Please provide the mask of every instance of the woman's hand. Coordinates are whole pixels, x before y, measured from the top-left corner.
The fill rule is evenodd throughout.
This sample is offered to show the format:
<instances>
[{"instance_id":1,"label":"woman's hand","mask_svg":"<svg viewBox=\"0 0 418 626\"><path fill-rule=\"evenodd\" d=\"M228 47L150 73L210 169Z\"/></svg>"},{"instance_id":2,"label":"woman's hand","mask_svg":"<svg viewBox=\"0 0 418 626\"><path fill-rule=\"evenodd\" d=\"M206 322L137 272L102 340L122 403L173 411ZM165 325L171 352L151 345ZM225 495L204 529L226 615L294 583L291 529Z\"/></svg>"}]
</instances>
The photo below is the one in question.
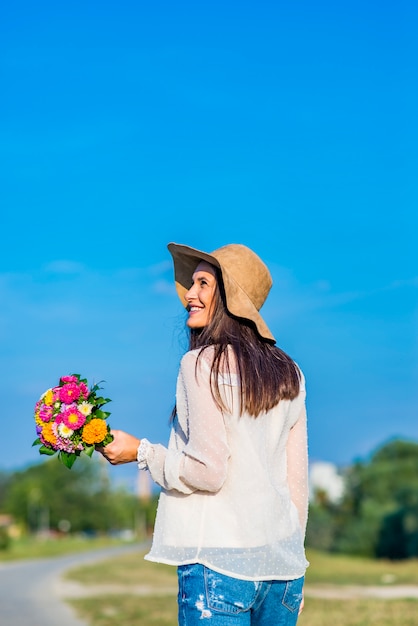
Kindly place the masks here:
<instances>
[{"instance_id":1,"label":"woman's hand","mask_svg":"<svg viewBox=\"0 0 418 626\"><path fill-rule=\"evenodd\" d=\"M302 612L304 608L304 592L302 589L302 599L299 609L298 615L300 615Z\"/></svg>"},{"instance_id":2,"label":"woman's hand","mask_svg":"<svg viewBox=\"0 0 418 626\"><path fill-rule=\"evenodd\" d=\"M110 430L114 438L111 443L104 447L97 447L96 449L113 465L122 464L137 461L137 450L140 443L140 439L122 430Z\"/></svg>"}]
</instances>

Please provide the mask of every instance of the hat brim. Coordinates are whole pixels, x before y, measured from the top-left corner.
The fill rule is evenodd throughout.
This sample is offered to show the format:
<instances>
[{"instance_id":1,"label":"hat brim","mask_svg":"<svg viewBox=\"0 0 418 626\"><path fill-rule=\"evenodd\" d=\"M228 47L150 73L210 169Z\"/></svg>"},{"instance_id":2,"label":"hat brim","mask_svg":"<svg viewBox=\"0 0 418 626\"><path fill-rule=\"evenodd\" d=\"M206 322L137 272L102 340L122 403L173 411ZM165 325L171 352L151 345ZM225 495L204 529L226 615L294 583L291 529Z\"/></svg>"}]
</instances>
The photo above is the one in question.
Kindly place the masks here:
<instances>
[{"instance_id":1,"label":"hat brim","mask_svg":"<svg viewBox=\"0 0 418 626\"><path fill-rule=\"evenodd\" d=\"M171 243L167 246L172 256L174 264L175 284L177 293L183 306L187 307L187 301L185 296L192 284L192 277L198 264L202 261L206 261L219 269L224 286L227 310L234 316L253 323L257 331L261 337L275 343L275 339L259 312L245 292L229 273L223 270L222 265L213 253L207 253L191 247L180 244Z\"/></svg>"}]
</instances>

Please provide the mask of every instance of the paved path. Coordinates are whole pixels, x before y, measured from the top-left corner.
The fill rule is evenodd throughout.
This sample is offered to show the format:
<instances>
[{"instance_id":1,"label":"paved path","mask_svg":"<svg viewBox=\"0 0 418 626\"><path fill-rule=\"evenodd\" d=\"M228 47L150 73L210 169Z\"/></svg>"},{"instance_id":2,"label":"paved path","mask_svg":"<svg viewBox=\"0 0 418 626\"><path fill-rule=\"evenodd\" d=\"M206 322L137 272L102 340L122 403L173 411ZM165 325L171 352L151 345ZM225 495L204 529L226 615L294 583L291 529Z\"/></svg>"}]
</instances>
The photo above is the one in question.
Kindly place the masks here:
<instances>
[{"instance_id":1,"label":"paved path","mask_svg":"<svg viewBox=\"0 0 418 626\"><path fill-rule=\"evenodd\" d=\"M122 546L108 548L58 557L51 558L0 563L0 626L86 626L86 623L77 618L71 607L64 602L63 597L65 589L65 584L61 577L64 571L70 568L108 558L118 555L142 550L143 546L130 544Z\"/></svg>"}]
</instances>

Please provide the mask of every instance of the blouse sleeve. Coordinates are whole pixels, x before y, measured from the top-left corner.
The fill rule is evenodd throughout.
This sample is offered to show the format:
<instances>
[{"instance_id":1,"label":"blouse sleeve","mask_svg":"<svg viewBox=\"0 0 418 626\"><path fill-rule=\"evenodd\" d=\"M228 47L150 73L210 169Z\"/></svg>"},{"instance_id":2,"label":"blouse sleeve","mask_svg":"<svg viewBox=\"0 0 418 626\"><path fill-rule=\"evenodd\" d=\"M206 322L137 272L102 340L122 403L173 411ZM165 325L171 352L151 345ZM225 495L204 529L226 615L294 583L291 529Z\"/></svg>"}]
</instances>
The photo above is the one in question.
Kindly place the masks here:
<instances>
[{"instance_id":1,"label":"blouse sleeve","mask_svg":"<svg viewBox=\"0 0 418 626\"><path fill-rule=\"evenodd\" d=\"M184 436L184 446L176 445L176 433L172 431L168 449L161 445L153 445L147 459L148 468L154 481L165 489L178 491L187 494L197 491L217 492L222 486L226 478L228 461L230 455L223 416L213 399L210 387L210 370L207 363L201 359L196 370L196 353L190 352L183 357L179 371L178 388L181 388L187 416L186 429Z\"/></svg>"},{"instance_id":2,"label":"blouse sleeve","mask_svg":"<svg viewBox=\"0 0 418 626\"><path fill-rule=\"evenodd\" d=\"M297 509L302 530L305 534L308 514L308 499L309 495L308 480L308 456L307 433L307 419L305 402L300 411L298 419L291 429L289 435L287 446L287 461L288 481L291 498Z\"/></svg>"}]
</instances>

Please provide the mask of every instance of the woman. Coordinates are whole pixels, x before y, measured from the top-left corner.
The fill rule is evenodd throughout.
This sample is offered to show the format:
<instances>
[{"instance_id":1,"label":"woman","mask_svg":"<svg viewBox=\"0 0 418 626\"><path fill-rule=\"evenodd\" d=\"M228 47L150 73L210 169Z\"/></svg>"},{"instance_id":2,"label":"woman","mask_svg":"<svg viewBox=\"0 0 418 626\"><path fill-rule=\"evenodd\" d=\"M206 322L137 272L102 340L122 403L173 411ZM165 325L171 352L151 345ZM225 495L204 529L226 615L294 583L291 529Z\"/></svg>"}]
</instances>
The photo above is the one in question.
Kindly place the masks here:
<instances>
[{"instance_id":1,"label":"woman","mask_svg":"<svg viewBox=\"0 0 418 626\"><path fill-rule=\"evenodd\" d=\"M176 565L178 569L179 589L179 626L201 624L206 617L213 626L236 625L295 625L303 604L303 583L307 562L303 551L308 503L305 391L303 375L293 360L275 345L275 340L259 312L271 288L272 280L267 267L253 251L240 244L227 245L209 254L186 246L170 243L168 248L173 258L177 293L188 312L187 323L190 333L190 349L182 358L177 381L176 402L168 447L135 437L122 431L112 431L115 440L101 451L112 465L138 460L139 469L147 469L161 489L152 546L145 559Z\"/></svg>"}]
</instances>

